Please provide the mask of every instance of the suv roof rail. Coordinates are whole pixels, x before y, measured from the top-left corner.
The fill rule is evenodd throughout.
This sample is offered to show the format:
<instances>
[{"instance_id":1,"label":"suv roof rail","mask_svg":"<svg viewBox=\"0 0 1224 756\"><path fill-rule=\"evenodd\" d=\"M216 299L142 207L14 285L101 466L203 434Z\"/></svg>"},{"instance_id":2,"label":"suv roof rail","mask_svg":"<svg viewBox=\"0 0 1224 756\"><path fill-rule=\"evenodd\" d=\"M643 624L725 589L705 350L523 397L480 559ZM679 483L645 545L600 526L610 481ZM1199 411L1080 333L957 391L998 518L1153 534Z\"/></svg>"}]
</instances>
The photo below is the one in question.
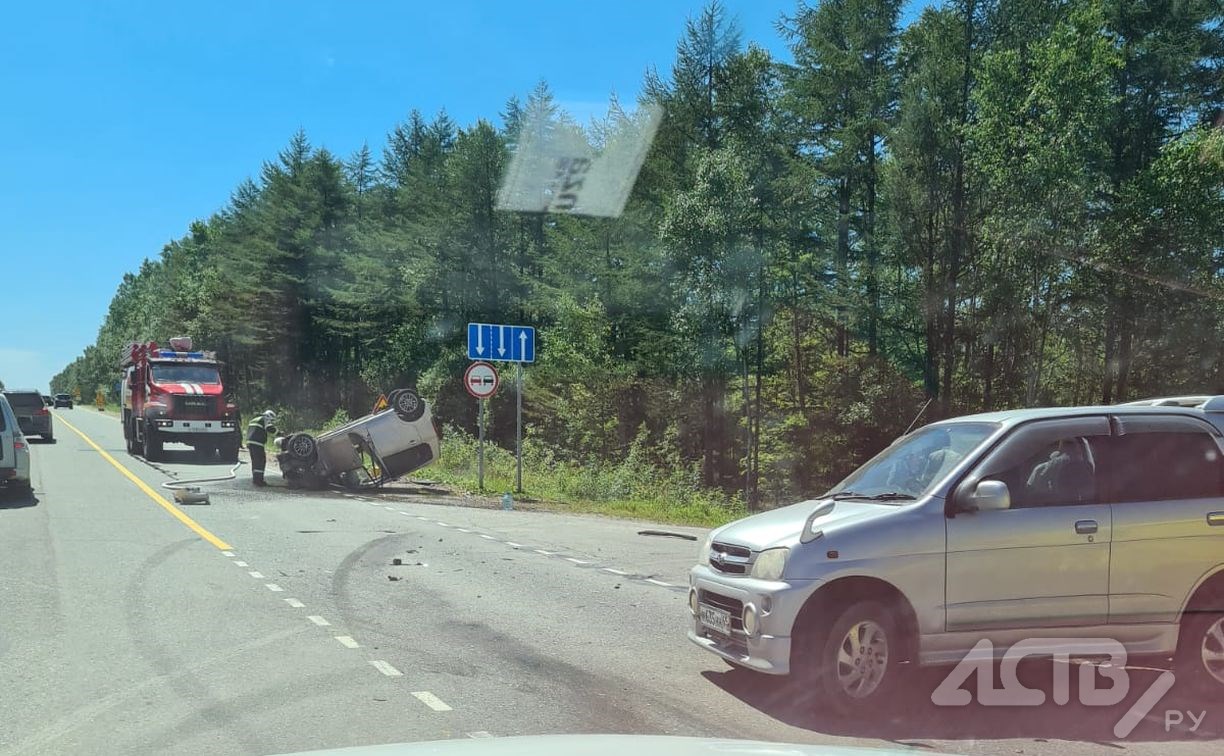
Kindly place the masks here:
<instances>
[{"instance_id":1,"label":"suv roof rail","mask_svg":"<svg viewBox=\"0 0 1224 756\"><path fill-rule=\"evenodd\" d=\"M1158 397L1122 403L1118 406L1149 406L1195 408L1207 412L1224 412L1224 395L1187 395L1185 396Z\"/></svg>"}]
</instances>

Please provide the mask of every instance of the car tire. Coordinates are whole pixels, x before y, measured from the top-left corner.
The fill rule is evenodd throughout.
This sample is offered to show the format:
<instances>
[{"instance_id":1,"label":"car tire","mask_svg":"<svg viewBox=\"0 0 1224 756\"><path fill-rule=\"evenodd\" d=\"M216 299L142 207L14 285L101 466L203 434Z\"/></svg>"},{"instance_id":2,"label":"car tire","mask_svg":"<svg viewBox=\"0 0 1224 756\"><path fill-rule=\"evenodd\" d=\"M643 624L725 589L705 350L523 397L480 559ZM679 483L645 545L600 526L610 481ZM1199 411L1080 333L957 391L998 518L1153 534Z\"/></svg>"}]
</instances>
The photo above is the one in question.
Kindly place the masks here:
<instances>
[{"instance_id":1,"label":"car tire","mask_svg":"<svg viewBox=\"0 0 1224 756\"><path fill-rule=\"evenodd\" d=\"M317 453L317 442L313 437L306 433L296 433L289 437L286 443L286 453L296 460L309 464L315 460Z\"/></svg>"},{"instance_id":2,"label":"car tire","mask_svg":"<svg viewBox=\"0 0 1224 756\"><path fill-rule=\"evenodd\" d=\"M902 646L898 623L892 611L878 601L868 600L855 603L845 609L829 627L818 657L819 688L825 703L842 716L851 717L869 712L880 713L880 705L888 705L899 687Z\"/></svg>"},{"instance_id":3,"label":"car tire","mask_svg":"<svg viewBox=\"0 0 1224 756\"><path fill-rule=\"evenodd\" d=\"M394 409L398 396L402 393L403 389L393 389L387 396L387 402L388 408Z\"/></svg>"},{"instance_id":4,"label":"car tire","mask_svg":"<svg viewBox=\"0 0 1224 756\"><path fill-rule=\"evenodd\" d=\"M1183 617L1180 628L1178 646L1175 660L1176 680L1195 692L1219 700L1224 700L1224 611L1217 609L1203 611L1188 611Z\"/></svg>"},{"instance_id":5,"label":"car tire","mask_svg":"<svg viewBox=\"0 0 1224 756\"><path fill-rule=\"evenodd\" d=\"M420 419L425 414L425 403L416 391L409 389L403 389L393 393L395 397L391 404L399 417L406 422L412 422Z\"/></svg>"}]
</instances>

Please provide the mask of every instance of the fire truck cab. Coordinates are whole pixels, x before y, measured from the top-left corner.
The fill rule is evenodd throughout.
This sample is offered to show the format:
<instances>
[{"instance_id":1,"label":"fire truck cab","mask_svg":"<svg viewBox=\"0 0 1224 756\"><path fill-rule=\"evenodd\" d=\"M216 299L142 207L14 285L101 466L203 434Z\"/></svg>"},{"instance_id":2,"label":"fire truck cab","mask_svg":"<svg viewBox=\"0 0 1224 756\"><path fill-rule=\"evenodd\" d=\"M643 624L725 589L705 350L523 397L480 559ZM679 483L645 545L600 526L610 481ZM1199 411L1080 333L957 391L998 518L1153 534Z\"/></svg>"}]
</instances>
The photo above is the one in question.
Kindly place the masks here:
<instances>
[{"instance_id":1,"label":"fire truck cab","mask_svg":"<svg viewBox=\"0 0 1224 756\"><path fill-rule=\"evenodd\" d=\"M155 462L163 457L163 445L168 442L187 444L206 457L218 455L225 461L237 461L241 439L237 407L226 399L218 362L213 352L193 351L190 337L170 338L170 349L161 349L156 342L128 344L122 355L122 419L128 452Z\"/></svg>"}]
</instances>

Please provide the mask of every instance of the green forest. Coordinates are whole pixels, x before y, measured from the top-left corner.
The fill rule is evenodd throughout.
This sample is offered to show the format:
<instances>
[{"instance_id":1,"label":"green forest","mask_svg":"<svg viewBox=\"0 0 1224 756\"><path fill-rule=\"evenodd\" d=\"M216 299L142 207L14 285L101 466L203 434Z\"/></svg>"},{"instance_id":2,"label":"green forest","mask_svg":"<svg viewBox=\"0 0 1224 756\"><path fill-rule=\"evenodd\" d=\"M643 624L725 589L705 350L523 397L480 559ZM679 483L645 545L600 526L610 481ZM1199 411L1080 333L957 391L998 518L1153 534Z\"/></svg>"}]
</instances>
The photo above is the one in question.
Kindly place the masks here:
<instances>
[{"instance_id":1,"label":"green forest","mask_svg":"<svg viewBox=\"0 0 1224 756\"><path fill-rule=\"evenodd\" d=\"M276 406L296 428L318 428L337 417L365 415L380 391L418 385L447 431L441 471L458 479L470 464L477 403L462 389L468 321L532 324L538 331L538 361L525 370L524 404L528 492L588 500L650 498L737 511L775 506L819 493L911 426L947 416L1020 406L1111 403L1163 394L1224 392L1224 3L1219 0L944 0L902 27L900 0L824 0L798 6L775 26L790 56L775 58L717 3L696 10L678 36L675 55L645 77L639 104L657 104L665 115L621 217L498 212L497 193L525 120L581 127L595 151L637 108L612 100L605 117L575 125L545 83L488 108L488 117L469 124L411 109L380 143L340 156L297 132L215 214L196 222L120 283L94 343L52 380L52 391L114 389L121 344L187 333L225 360L225 379L246 414ZM514 444L514 390L506 380L490 406L492 438L503 451Z\"/></svg>"}]
</instances>

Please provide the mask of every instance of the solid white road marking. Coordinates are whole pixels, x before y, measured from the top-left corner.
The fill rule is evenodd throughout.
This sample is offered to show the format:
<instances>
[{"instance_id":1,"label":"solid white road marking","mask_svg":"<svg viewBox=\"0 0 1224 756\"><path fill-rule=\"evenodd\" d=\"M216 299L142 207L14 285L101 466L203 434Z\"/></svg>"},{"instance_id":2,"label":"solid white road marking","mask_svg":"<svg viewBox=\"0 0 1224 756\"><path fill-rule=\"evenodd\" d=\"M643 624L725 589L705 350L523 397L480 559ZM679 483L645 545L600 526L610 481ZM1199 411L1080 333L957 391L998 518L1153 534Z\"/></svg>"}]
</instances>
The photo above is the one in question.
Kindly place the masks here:
<instances>
[{"instance_id":1,"label":"solid white road marking","mask_svg":"<svg viewBox=\"0 0 1224 756\"><path fill-rule=\"evenodd\" d=\"M261 572L255 571L251 571L247 573L253 578L260 579L265 577Z\"/></svg>"},{"instance_id":2,"label":"solid white road marking","mask_svg":"<svg viewBox=\"0 0 1224 756\"><path fill-rule=\"evenodd\" d=\"M645 579L645 583L646 582L663 587L673 587L671 584L651 578Z\"/></svg>"},{"instance_id":3,"label":"solid white road marking","mask_svg":"<svg viewBox=\"0 0 1224 756\"><path fill-rule=\"evenodd\" d=\"M326 619L321 616L315 615L311 615L307 617L310 621L319 626L328 626L331 624Z\"/></svg>"},{"instance_id":4,"label":"solid white road marking","mask_svg":"<svg viewBox=\"0 0 1224 756\"><path fill-rule=\"evenodd\" d=\"M264 585L271 591L276 592L282 592L283 588L276 584L272 583L268 583Z\"/></svg>"},{"instance_id":5,"label":"solid white road marking","mask_svg":"<svg viewBox=\"0 0 1224 756\"><path fill-rule=\"evenodd\" d=\"M223 551L222 554L226 557L232 558L236 555L233 552L229 551Z\"/></svg>"},{"instance_id":6,"label":"solid white road marking","mask_svg":"<svg viewBox=\"0 0 1224 756\"><path fill-rule=\"evenodd\" d=\"M571 557L565 557L566 560L575 564L580 565L586 565L591 563L591 562L578 559Z\"/></svg>"},{"instance_id":7,"label":"solid white road marking","mask_svg":"<svg viewBox=\"0 0 1224 756\"><path fill-rule=\"evenodd\" d=\"M629 573L614 568L610 568L604 567L603 571L613 574L623 576Z\"/></svg>"},{"instance_id":8,"label":"solid white road marking","mask_svg":"<svg viewBox=\"0 0 1224 756\"><path fill-rule=\"evenodd\" d=\"M295 598L285 598L284 601L288 603L290 607L297 608L304 608L305 605L299 600Z\"/></svg>"},{"instance_id":9,"label":"solid white road marking","mask_svg":"<svg viewBox=\"0 0 1224 756\"><path fill-rule=\"evenodd\" d=\"M402 676L403 673L387 662L382 660L371 660L368 662L384 675L393 677L398 676Z\"/></svg>"},{"instance_id":10,"label":"solid white road marking","mask_svg":"<svg viewBox=\"0 0 1224 756\"><path fill-rule=\"evenodd\" d=\"M237 560L233 562L237 566L241 567L245 567L250 566L244 561L237 561Z\"/></svg>"},{"instance_id":11,"label":"solid white road marking","mask_svg":"<svg viewBox=\"0 0 1224 756\"><path fill-rule=\"evenodd\" d=\"M451 711L452 708L432 693L427 691L412 692L412 695L433 710L441 712L446 711Z\"/></svg>"},{"instance_id":12,"label":"solid white road marking","mask_svg":"<svg viewBox=\"0 0 1224 756\"><path fill-rule=\"evenodd\" d=\"M350 636L335 636L336 640L347 648L354 649L359 648L359 644Z\"/></svg>"}]
</instances>

